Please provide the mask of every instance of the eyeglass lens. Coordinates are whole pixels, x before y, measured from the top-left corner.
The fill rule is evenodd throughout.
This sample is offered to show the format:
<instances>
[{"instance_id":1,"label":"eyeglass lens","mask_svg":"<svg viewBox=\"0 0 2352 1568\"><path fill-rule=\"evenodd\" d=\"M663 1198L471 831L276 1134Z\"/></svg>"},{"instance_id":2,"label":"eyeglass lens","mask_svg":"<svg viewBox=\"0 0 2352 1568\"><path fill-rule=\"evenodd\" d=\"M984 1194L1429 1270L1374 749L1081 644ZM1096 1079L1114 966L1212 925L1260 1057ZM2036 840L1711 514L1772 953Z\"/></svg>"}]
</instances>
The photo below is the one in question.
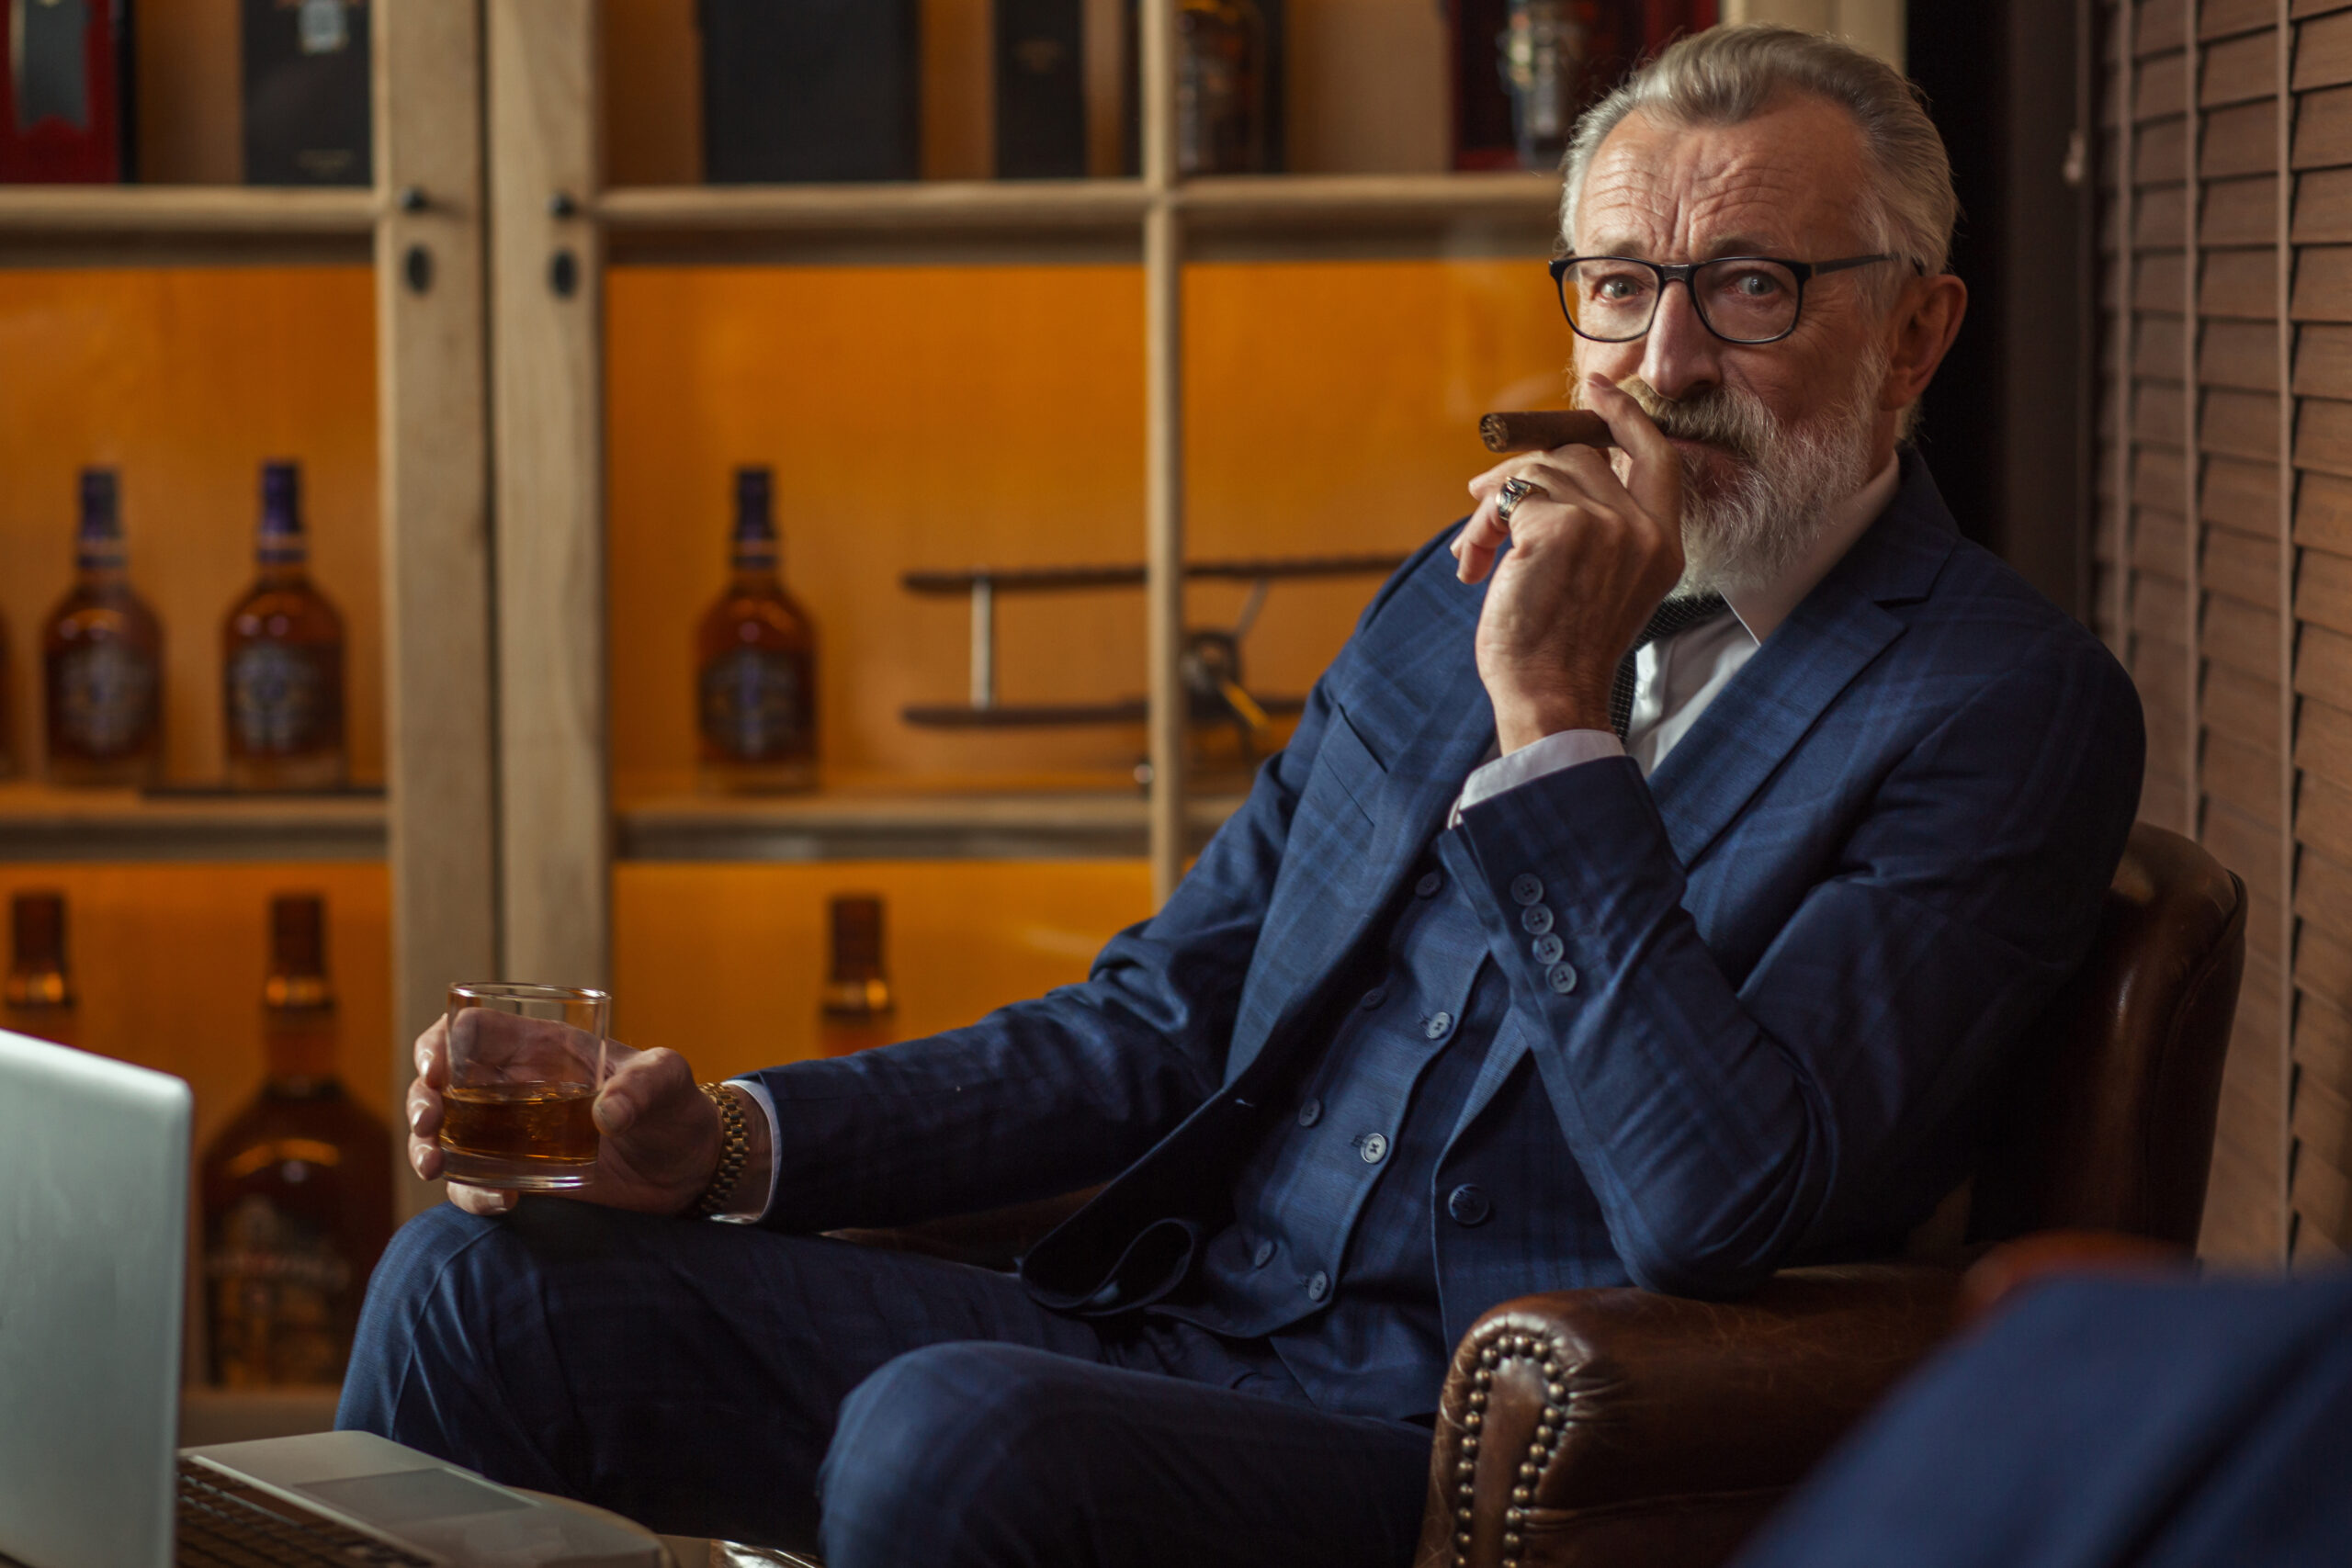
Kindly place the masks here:
<instances>
[{"instance_id":1,"label":"eyeglass lens","mask_svg":"<svg viewBox=\"0 0 2352 1568\"><path fill-rule=\"evenodd\" d=\"M1726 258L1702 265L1690 279L1692 300L1704 324L1721 337L1736 342L1766 341L1783 335L1793 328L1801 300L1798 277L1782 265L1752 258ZM1562 288L1578 331L1600 341L1628 341L1649 331L1660 297L1658 275L1643 265L1608 258L1575 262L1562 275Z\"/></svg>"}]
</instances>

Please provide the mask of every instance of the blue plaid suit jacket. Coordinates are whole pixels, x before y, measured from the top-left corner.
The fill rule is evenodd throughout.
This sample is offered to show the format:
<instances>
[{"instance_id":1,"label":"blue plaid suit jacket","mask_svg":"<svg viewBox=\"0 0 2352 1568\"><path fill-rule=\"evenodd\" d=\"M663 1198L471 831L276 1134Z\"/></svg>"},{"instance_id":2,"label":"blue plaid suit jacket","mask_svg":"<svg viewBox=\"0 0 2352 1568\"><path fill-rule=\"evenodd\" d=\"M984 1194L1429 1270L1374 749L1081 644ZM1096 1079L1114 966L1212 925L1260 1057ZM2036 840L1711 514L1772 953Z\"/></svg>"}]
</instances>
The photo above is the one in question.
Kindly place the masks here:
<instances>
[{"instance_id":1,"label":"blue plaid suit jacket","mask_svg":"<svg viewBox=\"0 0 2352 1568\"><path fill-rule=\"evenodd\" d=\"M1736 1293L1785 1265L1890 1247L1968 1173L1986 1105L2023 1026L2085 953L2137 802L2144 739L2133 686L2100 644L1956 529L1922 462L1906 452L1896 501L1724 690L1647 781L1629 760L1587 763L1531 783L1467 811L1446 858L1467 868L1513 1002L1439 1168L1433 1194L1473 1178L1494 1198L1489 1224L1434 1226L1444 1319L1453 1336L1493 1303L1532 1292L1629 1280L1681 1293ZM1483 593L1453 580L1447 532L1388 581L1314 693L1296 732L1159 915L1113 939L1087 980L931 1039L761 1074L778 1108L783 1174L767 1224L792 1230L901 1223L1111 1182L1023 1265L1041 1299L1083 1311L1131 1305L1163 1290L1193 1228L1218 1222L1238 1158L1375 958L1390 913L1495 731L1471 649ZM1508 889L1522 873L1539 876L1581 982L1566 996L1547 986Z\"/></svg>"}]
</instances>

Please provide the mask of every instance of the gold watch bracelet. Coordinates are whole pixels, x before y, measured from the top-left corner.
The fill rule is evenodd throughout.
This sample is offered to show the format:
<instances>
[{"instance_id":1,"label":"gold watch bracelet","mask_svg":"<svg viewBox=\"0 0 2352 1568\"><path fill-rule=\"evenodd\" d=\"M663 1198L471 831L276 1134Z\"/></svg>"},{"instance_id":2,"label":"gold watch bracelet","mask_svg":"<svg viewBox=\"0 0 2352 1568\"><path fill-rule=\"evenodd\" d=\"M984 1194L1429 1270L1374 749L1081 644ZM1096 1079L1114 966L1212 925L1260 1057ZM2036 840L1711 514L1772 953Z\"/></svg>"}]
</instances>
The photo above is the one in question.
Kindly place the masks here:
<instances>
[{"instance_id":1,"label":"gold watch bracelet","mask_svg":"<svg viewBox=\"0 0 2352 1568\"><path fill-rule=\"evenodd\" d=\"M749 1158L750 1141L741 1099L720 1083L704 1082L697 1086L717 1110L721 1124L720 1157L711 1178L694 1203L695 1212L705 1217L715 1217L727 1212Z\"/></svg>"}]
</instances>

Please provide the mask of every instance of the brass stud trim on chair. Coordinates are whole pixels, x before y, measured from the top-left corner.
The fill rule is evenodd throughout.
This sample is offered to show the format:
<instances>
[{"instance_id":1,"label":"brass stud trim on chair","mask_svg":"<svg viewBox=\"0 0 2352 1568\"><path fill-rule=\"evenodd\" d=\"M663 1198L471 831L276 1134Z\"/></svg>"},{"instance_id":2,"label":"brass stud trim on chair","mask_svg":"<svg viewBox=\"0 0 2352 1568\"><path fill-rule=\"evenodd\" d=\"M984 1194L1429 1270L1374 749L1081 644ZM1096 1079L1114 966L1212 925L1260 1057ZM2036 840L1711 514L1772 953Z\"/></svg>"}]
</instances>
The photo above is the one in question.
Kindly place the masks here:
<instances>
[{"instance_id":1,"label":"brass stud trim on chair","mask_svg":"<svg viewBox=\"0 0 2352 1568\"><path fill-rule=\"evenodd\" d=\"M1526 1333L1499 1335L1480 1348L1464 1417L1456 1474L1460 1481L1457 1521L1465 1528L1456 1532L1452 1568L1471 1568L1468 1556L1476 1514L1476 1455L1497 1371L1507 1358L1534 1361L1544 1378L1546 1401L1539 1415L1539 1422L1520 1462L1505 1515L1500 1568L1519 1568L1523 1529L1532 1508L1536 1486L1565 1430L1567 1389L1563 1380L1566 1352L1559 1345Z\"/></svg>"}]
</instances>

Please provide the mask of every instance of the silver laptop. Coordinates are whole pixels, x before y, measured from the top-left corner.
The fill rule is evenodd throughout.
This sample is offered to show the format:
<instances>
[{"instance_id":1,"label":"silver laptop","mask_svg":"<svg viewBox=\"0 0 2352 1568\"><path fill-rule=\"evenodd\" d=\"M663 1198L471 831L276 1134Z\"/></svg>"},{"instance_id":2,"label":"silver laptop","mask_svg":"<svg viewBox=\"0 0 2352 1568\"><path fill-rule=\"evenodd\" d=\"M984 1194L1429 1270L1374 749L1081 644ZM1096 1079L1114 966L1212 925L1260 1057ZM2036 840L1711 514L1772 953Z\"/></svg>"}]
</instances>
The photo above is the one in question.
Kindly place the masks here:
<instances>
[{"instance_id":1,"label":"silver laptop","mask_svg":"<svg viewBox=\"0 0 2352 1568\"><path fill-rule=\"evenodd\" d=\"M343 1432L175 1450L187 1227L191 1096L183 1080L0 1031L0 1560L30 1568L175 1568L217 1564L394 1565L413 1568L666 1568L673 1561L656 1537L612 1515L491 1483L473 1472L368 1434Z\"/></svg>"}]
</instances>

